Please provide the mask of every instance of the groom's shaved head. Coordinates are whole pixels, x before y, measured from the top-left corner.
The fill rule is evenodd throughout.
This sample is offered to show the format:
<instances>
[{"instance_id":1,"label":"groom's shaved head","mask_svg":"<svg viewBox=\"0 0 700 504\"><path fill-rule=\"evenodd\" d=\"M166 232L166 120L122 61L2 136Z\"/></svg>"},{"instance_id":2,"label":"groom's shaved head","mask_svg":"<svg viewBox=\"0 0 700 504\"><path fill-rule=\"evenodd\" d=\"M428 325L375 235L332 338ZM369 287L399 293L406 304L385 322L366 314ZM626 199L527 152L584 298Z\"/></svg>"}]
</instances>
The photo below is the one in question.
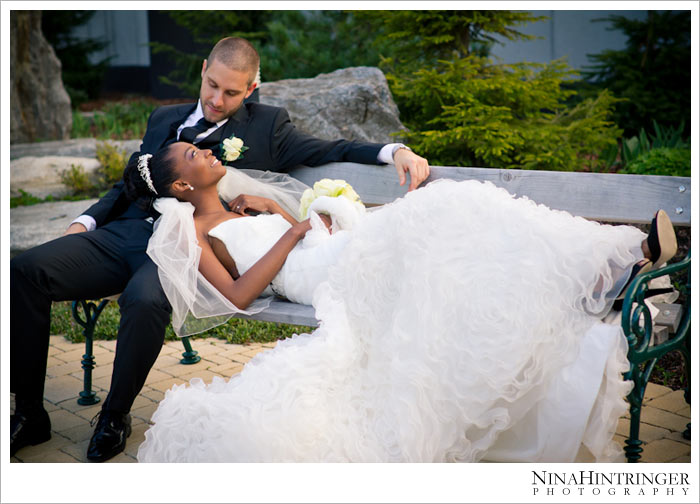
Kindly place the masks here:
<instances>
[{"instance_id":1,"label":"groom's shaved head","mask_svg":"<svg viewBox=\"0 0 700 504\"><path fill-rule=\"evenodd\" d=\"M249 84L253 82L256 76L259 66L260 59L257 51L250 42L242 38L236 37L228 37L219 41L214 47L207 58L209 62L213 62L215 59L224 64L230 69L239 71L246 72L250 75L248 82Z\"/></svg>"}]
</instances>

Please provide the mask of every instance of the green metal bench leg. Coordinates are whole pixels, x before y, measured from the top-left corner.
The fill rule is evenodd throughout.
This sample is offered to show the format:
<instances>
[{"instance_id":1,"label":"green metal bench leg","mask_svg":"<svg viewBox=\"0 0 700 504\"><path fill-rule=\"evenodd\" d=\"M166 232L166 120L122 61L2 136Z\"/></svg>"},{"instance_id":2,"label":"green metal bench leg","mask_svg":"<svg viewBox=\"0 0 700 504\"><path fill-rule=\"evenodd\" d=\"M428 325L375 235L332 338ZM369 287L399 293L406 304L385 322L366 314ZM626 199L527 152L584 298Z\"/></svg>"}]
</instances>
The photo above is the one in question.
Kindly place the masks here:
<instances>
[{"instance_id":1,"label":"green metal bench leg","mask_svg":"<svg viewBox=\"0 0 700 504\"><path fill-rule=\"evenodd\" d=\"M639 438L640 431L641 411L644 393L646 386L647 380L644 379L643 374L639 368L636 367L630 371L633 373L632 378L635 384L633 389L627 397L630 407L630 428L629 435L625 442L624 450L627 461L631 463L638 462L641 458L642 450L642 442Z\"/></svg>"},{"instance_id":2,"label":"green metal bench leg","mask_svg":"<svg viewBox=\"0 0 700 504\"><path fill-rule=\"evenodd\" d=\"M202 358L198 355L198 352L193 350L189 341L189 337L183 337L182 340L185 350L182 355L183 357L180 361L181 363L186 365L198 363Z\"/></svg>"},{"instance_id":3,"label":"green metal bench leg","mask_svg":"<svg viewBox=\"0 0 700 504\"><path fill-rule=\"evenodd\" d=\"M109 303L109 299L104 299L97 306L94 302L90 302L83 300L73 301L72 306L72 313L74 318L79 325L83 327L83 334L85 338L85 353L81 362L84 373L83 379L84 383L83 391L79 392L78 404L83 405L93 405L98 403L100 399L92 389L92 371L95 366L95 361L93 353L93 339L95 326L98 318L105 306ZM79 310L80 306L85 316L81 318Z\"/></svg>"}]
</instances>

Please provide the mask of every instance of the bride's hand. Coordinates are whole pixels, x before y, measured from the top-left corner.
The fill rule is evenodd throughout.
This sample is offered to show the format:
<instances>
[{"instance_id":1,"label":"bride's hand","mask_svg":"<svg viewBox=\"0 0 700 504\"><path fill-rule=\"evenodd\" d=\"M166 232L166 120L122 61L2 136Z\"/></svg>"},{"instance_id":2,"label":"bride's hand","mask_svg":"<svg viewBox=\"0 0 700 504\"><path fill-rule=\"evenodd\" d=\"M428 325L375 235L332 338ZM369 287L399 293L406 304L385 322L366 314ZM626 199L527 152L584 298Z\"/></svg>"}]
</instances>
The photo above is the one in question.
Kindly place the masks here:
<instances>
[{"instance_id":1,"label":"bride's hand","mask_svg":"<svg viewBox=\"0 0 700 504\"><path fill-rule=\"evenodd\" d=\"M280 213L280 206L274 201L264 197L241 194L232 201L228 203L229 207L232 211L241 215L248 215L246 211L251 210L260 213L264 212L271 213Z\"/></svg>"},{"instance_id":2,"label":"bride's hand","mask_svg":"<svg viewBox=\"0 0 700 504\"><path fill-rule=\"evenodd\" d=\"M300 234L301 239L311 228L311 222L309 218L294 225L293 224L293 228L297 230ZM320 214L318 215L331 233L332 221L330 216L325 214Z\"/></svg>"},{"instance_id":3,"label":"bride's hand","mask_svg":"<svg viewBox=\"0 0 700 504\"><path fill-rule=\"evenodd\" d=\"M329 215L325 214L319 214L319 216L326 226L329 232L333 231L332 230L332 219Z\"/></svg>"}]
</instances>

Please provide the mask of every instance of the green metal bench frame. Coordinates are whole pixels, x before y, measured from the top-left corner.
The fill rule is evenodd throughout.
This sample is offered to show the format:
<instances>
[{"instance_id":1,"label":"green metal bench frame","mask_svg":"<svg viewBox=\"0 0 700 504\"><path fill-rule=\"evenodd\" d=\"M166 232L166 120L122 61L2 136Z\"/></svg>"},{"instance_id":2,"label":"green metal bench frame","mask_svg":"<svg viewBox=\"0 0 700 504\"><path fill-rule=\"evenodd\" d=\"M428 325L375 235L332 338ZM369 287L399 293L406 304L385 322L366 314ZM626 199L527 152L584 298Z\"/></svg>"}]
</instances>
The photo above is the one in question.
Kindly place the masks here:
<instances>
[{"instance_id":1,"label":"green metal bench frame","mask_svg":"<svg viewBox=\"0 0 700 504\"><path fill-rule=\"evenodd\" d=\"M98 319L103 310L110 301L110 299L102 299L98 303L86 300L78 300L72 302L72 313L75 320L83 329L83 333L85 340L85 353L81 361L83 372L83 390L79 392L78 404L83 405L93 405L98 403L100 399L92 389L92 371L95 366L95 361L93 353L93 340L95 327ZM192 349L188 336L181 339L185 349L180 363L187 365L199 362L202 358Z\"/></svg>"},{"instance_id":2,"label":"green metal bench frame","mask_svg":"<svg viewBox=\"0 0 700 504\"><path fill-rule=\"evenodd\" d=\"M640 420L644 394L652 371L658 359L672 351L679 351L683 357L686 386L684 398L690 405L690 327L691 261L690 252L683 260L640 275L632 282L624 299L622 311L622 328L629 344L628 357L631 369L624 375L625 379L634 381L634 388L627 397L630 404L630 433L625 443L625 454L628 462L636 462L641 458L642 442L639 438ZM679 272L687 269L687 280L683 288L687 297L680 325L672 338L656 346L651 346L653 326L650 311L644 301L651 279ZM690 440L690 422L682 436Z\"/></svg>"}]
</instances>

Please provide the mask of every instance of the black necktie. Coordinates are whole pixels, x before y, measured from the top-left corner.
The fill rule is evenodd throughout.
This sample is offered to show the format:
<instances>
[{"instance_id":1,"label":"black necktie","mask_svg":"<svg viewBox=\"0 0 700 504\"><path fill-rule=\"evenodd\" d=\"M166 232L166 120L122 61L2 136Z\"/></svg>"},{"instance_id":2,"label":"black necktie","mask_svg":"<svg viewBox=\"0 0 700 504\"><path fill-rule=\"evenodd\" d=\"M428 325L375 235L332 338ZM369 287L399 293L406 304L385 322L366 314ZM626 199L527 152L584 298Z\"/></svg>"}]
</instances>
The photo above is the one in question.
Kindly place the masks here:
<instances>
[{"instance_id":1,"label":"black necktie","mask_svg":"<svg viewBox=\"0 0 700 504\"><path fill-rule=\"evenodd\" d=\"M193 126L184 128L180 134L179 141L191 143L195 143L195 138L201 133L206 131L217 124L209 121L203 117Z\"/></svg>"}]
</instances>

